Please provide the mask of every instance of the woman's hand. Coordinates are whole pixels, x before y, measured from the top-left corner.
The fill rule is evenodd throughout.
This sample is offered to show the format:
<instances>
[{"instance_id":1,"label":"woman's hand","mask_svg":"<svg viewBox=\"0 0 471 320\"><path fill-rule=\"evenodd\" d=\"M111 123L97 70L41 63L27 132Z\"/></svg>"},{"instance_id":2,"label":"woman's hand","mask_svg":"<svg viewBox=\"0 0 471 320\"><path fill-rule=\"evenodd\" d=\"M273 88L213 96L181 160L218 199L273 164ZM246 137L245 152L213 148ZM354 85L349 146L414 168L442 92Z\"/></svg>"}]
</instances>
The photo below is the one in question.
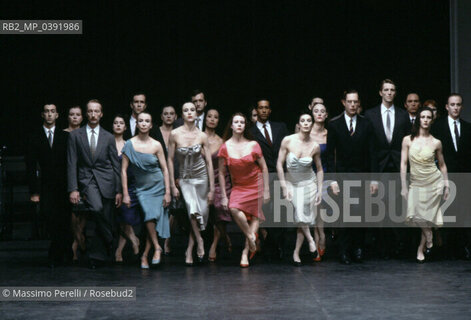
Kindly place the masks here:
<instances>
[{"instance_id":1,"label":"woman's hand","mask_svg":"<svg viewBox=\"0 0 471 320\"><path fill-rule=\"evenodd\" d=\"M408 189L406 188L402 188L401 191L401 195L407 202L408 198Z\"/></svg>"},{"instance_id":2,"label":"woman's hand","mask_svg":"<svg viewBox=\"0 0 471 320\"><path fill-rule=\"evenodd\" d=\"M315 205L317 206L321 204L322 200L322 194L321 192L317 192L315 198Z\"/></svg>"},{"instance_id":3,"label":"woman's hand","mask_svg":"<svg viewBox=\"0 0 471 320\"><path fill-rule=\"evenodd\" d=\"M170 189L172 189L172 193L173 197L177 199L178 200L180 196L180 193L177 187L175 186Z\"/></svg>"},{"instance_id":4,"label":"woman's hand","mask_svg":"<svg viewBox=\"0 0 471 320\"><path fill-rule=\"evenodd\" d=\"M169 206L171 202L171 198L170 193L165 193L163 200L163 207L165 208Z\"/></svg>"},{"instance_id":5,"label":"woman's hand","mask_svg":"<svg viewBox=\"0 0 471 320\"><path fill-rule=\"evenodd\" d=\"M131 200L129 194L124 194L122 201L123 204L128 208L132 207L131 206Z\"/></svg>"},{"instance_id":6,"label":"woman's hand","mask_svg":"<svg viewBox=\"0 0 471 320\"><path fill-rule=\"evenodd\" d=\"M228 200L227 196L223 196L221 199L221 204L224 209L224 210L228 210Z\"/></svg>"},{"instance_id":7,"label":"woman's hand","mask_svg":"<svg viewBox=\"0 0 471 320\"><path fill-rule=\"evenodd\" d=\"M448 186L445 186L443 192L443 200L446 201L448 199L449 195L449 190L450 190Z\"/></svg>"},{"instance_id":8,"label":"woman's hand","mask_svg":"<svg viewBox=\"0 0 471 320\"><path fill-rule=\"evenodd\" d=\"M263 199L263 203L265 204L269 202L270 200L270 194L269 190L264 190Z\"/></svg>"},{"instance_id":9,"label":"woman's hand","mask_svg":"<svg viewBox=\"0 0 471 320\"><path fill-rule=\"evenodd\" d=\"M283 197L289 201L293 200L292 199L292 193L288 188L287 186L283 186L282 189L282 191Z\"/></svg>"},{"instance_id":10,"label":"woman's hand","mask_svg":"<svg viewBox=\"0 0 471 320\"><path fill-rule=\"evenodd\" d=\"M211 205L213 203L213 199L214 195L213 191L209 191L208 194L207 198L208 204L209 205Z\"/></svg>"}]
</instances>

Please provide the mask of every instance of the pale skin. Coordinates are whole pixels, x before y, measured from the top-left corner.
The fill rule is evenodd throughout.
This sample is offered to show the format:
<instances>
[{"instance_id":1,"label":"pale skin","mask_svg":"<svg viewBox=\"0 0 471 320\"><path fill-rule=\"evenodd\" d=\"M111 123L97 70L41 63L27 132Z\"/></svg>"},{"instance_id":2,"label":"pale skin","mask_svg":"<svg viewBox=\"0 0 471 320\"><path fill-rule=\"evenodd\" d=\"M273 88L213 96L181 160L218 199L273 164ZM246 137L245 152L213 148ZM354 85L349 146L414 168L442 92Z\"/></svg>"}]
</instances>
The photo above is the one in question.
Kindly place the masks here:
<instances>
[{"instance_id":1,"label":"pale skin","mask_svg":"<svg viewBox=\"0 0 471 320\"><path fill-rule=\"evenodd\" d=\"M313 140L319 144L326 144L327 140L327 130L325 127L325 122L328 116L326 108L324 104L319 102L315 104L312 108L312 113L314 120L314 124L311 130L310 136ZM315 242L318 246L319 250L319 254L323 253L326 247L325 240L324 225L324 221L318 216L314 230L314 238Z\"/></svg>"},{"instance_id":2,"label":"pale skin","mask_svg":"<svg viewBox=\"0 0 471 320\"><path fill-rule=\"evenodd\" d=\"M88 124L92 129L96 128L99 124L100 120L103 116L102 107L99 103L95 102L89 102L87 105L87 114ZM69 199L72 204L77 204L80 199L80 194L78 190L70 192ZM122 199L122 193L117 193L115 197L115 206L118 207L121 205Z\"/></svg>"},{"instance_id":3,"label":"pale skin","mask_svg":"<svg viewBox=\"0 0 471 320\"><path fill-rule=\"evenodd\" d=\"M131 225L123 223L120 227L122 232L120 234L117 248L115 252L115 262L123 262L122 252L126 244L126 240L129 239L132 244L134 254L139 254L139 240L135 234L133 229ZM115 117L113 124L113 133L115 138L117 151L119 157L126 141L123 138L123 134L126 129L126 125L124 119L120 117Z\"/></svg>"},{"instance_id":4,"label":"pale skin","mask_svg":"<svg viewBox=\"0 0 471 320\"><path fill-rule=\"evenodd\" d=\"M216 134L215 130L219 123L219 112L214 109L210 109L207 113L205 121L205 133L207 134L210 148L210 153L212 154L217 153L224 141L220 136ZM214 261L216 258L216 251L218 243L221 237L222 236L226 242L228 248L232 247L230 238L226 232L226 223L222 222L217 222L214 226L214 232L213 241L210 248L208 258L209 256L210 261ZM225 184L220 187L225 188Z\"/></svg>"},{"instance_id":5,"label":"pale skin","mask_svg":"<svg viewBox=\"0 0 471 320\"><path fill-rule=\"evenodd\" d=\"M183 126L173 130L170 135L168 149L168 165L169 169L171 190L174 197L178 199L180 196L180 192L176 184L174 177L174 168L173 163L176 149L182 147L190 147L198 144L202 146L202 154L206 164L209 180L208 204L212 204L214 189L214 173L211 158L209 142L206 134L198 129L195 125L195 120L197 116L196 108L193 103L185 103L182 107L182 114L184 123ZM186 255L185 263L193 263L193 259L192 254L194 245L196 240L198 245L197 254L200 258L204 256L204 244L195 215L191 215L190 223L191 221L192 230L190 233Z\"/></svg>"},{"instance_id":6,"label":"pale skin","mask_svg":"<svg viewBox=\"0 0 471 320\"><path fill-rule=\"evenodd\" d=\"M286 183L285 174L283 168L288 154L292 153L298 158L312 158L312 159L316 166L317 178L317 192L314 205L320 205L322 198L323 170L320 157L320 145L310 137L311 130L313 126L312 117L306 114L307 115L301 115L298 122L300 128L299 132L286 137L282 141L277 162L277 171L283 195L287 200L291 201L293 196L292 192ZM297 237L295 249L293 253L293 260L296 262L301 262L299 255L299 253L305 238L308 240L310 252L316 252L316 245L314 240L307 225L297 228Z\"/></svg>"},{"instance_id":7,"label":"pale skin","mask_svg":"<svg viewBox=\"0 0 471 320\"><path fill-rule=\"evenodd\" d=\"M82 112L80 108L79 107L69 108L68 121L68 128L64 129L64 131L70 132L76 129L80 128L80 124L82 123L83 119Z\"/></svg>"},{"instance_id":8,"label":"pale skin","mask_svg":"<svg viewBox=\"0 0 471 320\"><path fill-rule=\"evenodd\" d=\"M433 149L437 160L439 169L442 174L444 182L443 200L447 200L449 195L449 188L446 164L445 165L442 149L442 145L440 140L434 138L430 133L430 129L433 119L433 113L427 110L423 110L418 116L420 120L420 125L419 134L412 141L410 135L404 137L402 144L400 173L401 179L401 194L406 201L408 200L408 189L406 176L407 172L407 167L409 156L409 151L412 143L420 148L429 147ZM425 259L424 254L425 248L431 248L433 245L433 235L431 227L421 227L422 231L421 236L421 240L417 252L417 259L421 261Z\"/></svg>"},{"instance_id":9,"label":"pale skin","mask_svg":"<svg viewBox=\"0 0 471 320\"><path fill-rule=\"evenodd\" d=\"M130 139L130 140L135 151L137 152L155 155L158 158L160 167L164 177L165 193L162 205L166 208L170 203L171 199L170 194L170 185L169 174L163 149L160 143L149 136L149 132L152 127L152 119L150 115L146 113L140 113L138 116L136 126L138 130L138 135ZM158 236L155 229L156 223L154 220L146 221L146 228L148 233L146 239L146 245L141 260L141 266L148 266L148 255L152 246L154 247L154 251L153 260L160 260L162 250L158 242ZM127 185L127 169L129 165L129 158L123 153L121 176L123 191L123 203L129 208L131 205L131 201Z\"/></svg>"},{"instance_id":10,"label":"pale skin","mask_svg":"<svg viewBox=\"0 0 471 320\"><path fill-rule=\"evenodd\" d=\"M246 125L244 117L236 115L232 120L231 128L232 130L232 137L226 141L227 152L229 157L232 158L239 159L250 154L257 143L256 141L248 141L243 135ZM251 221L247 221L245 214L237 208L229 208L230 211L234 220L246 237L245 246L242 252L240 265L249 265L248 253L256 251L256 236L259 226L259 219L255 217L252 217ZM270 199L268 171L265 160L263 157L256 160L262 172L264 188L263 197L263 202L267 204ZM218 161L219 169L219 182L221 186L225 185L226 164L225 159L220 157ZM228 209L228 200L225 188L221 188L221 202L224 208Z\"/></svg>"}]
</instances>

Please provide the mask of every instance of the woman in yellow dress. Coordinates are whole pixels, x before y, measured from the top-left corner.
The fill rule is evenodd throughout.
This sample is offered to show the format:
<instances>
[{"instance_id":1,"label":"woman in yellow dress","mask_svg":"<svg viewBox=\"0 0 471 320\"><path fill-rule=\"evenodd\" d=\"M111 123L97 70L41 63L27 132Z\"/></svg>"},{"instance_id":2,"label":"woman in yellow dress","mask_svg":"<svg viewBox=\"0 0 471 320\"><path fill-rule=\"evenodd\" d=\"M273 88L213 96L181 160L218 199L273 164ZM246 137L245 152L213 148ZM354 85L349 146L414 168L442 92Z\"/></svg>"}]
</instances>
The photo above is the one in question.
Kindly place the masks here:
<instances>
[{"instance_id":1,"label":"woman in yellow dress","mask_svg":"<svg viewBox=\"0 0 471 320\"><path fill-rule=\"evenodd\" d=\"M420 226L422 231L420 244L417 253L417 262L421 263L425 262L425 256L430 255L433 244L432 226L443 226L443 214L440 208L441 198L447 200L449 192L447 170L443 157L441 141L433 137L430 133L430 129L433 119L433 111L427 107L422 107L419 111L412 128L411 135L405 136L402 143L401 164L401 181L402 187L401 194L407 201L407 211L406 222L411 224ZM408 160L410 165L410 185L408 189L407 185L406 176ZM434 159L438 160L438 169Z\"/></svg>"}]
</instances>

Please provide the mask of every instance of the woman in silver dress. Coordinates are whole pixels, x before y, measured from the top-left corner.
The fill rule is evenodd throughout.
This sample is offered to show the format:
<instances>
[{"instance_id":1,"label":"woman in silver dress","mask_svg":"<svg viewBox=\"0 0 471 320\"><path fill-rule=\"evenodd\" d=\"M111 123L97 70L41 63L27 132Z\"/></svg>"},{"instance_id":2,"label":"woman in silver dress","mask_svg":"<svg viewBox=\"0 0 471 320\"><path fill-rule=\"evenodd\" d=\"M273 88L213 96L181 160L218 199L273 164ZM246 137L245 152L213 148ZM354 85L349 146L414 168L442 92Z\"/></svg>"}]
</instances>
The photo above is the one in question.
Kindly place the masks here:
<instances>
[{"instance_id":1,"label":"woman in silver dress","mask_svg":"<svg viewBox=\"0 0 471 320\"><path fill-rule=\"evenodd\" d=\"M310 135L313 124L313 116L309 113L302 113L299 118L298 124L300 128L300 132L285 137L282 141L277 163L277 170L283 195L286 199L292 202L295 210L294 219L299 226L297 230L297 237L295 249L293 253L293 262L295 266L300 266L301 262L299 253L305 237L308 241L310 251L313 259L317 258L318 254L315 242L309 228L315 224L316 218L315 206L320 205L322 197L323 171L320 156L320 146ZM284 169L285 160L288 173L288 178L289 184L286 183ZM314 173L312 165L314 161L318 173Z\"/></svg>"},{"instance_id":2,"label":"woman in silver dress","mask_svg":"<svg viewBox=\"0 0 471 320\"><path fill-rule=\"evenodd\" d=\"M180 127L171 131L169 140L168 153L168 163L172 195L176 198L180 198L180 193L175 183L173 162L175 156L179 164L179 183L191 224L188 245L185 255L186 256L185 263L190 266L193 265L193 248L196 240L197 244L197 255L199 263L203 261L204 253L204 243L200 231L205 230L207 224L209 213L209 209L208 205L212 203L214 190L214 175L208 138L206 134L198 129L195 125L196 116L196 108L193 103L189 102L182 105L182 116L184 124Z\"/></svg>"}]
</instances>

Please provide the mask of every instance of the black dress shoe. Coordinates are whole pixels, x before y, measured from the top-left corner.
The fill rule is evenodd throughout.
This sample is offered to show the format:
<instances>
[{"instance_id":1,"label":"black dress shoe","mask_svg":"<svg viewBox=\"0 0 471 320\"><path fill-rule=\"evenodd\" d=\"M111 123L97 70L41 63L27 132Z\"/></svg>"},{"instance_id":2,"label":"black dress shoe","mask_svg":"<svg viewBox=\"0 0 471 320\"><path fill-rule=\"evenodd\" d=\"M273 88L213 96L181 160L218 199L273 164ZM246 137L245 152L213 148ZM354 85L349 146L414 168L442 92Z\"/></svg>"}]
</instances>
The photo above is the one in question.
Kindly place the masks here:
<instances>
[{"instance_id":1,"label":"black dress shoe","mask_svg":"<svg viewBox=\"0 0 471 320\"><path fill-rule=\"evenodd\" d=\"M297 261L293 260L292 263L295 267L301 267L302 266L302 262L301 261Z\"/></svg>"},{"instance_id":2,"label":"black dress shoe","mask_svg":"<svg viewBox=\"0 0 471 320\"><path fill-rule=\"evenodd\" d=\"M432 253L433 246L429 248L426 247L425 251L424 252L425 257L430 257Z\"/></svg>"},{"instance_id":3,"label":"black dress shoe","mask_svg":"<svg viewBox=\"0 0 471 320\"><path fill-rule=\"evenodd\" d=\"M362 263L363 257L362 250L363 249L359 248L355 250L353 257L354 262L361 263Z\"/></svg>"},{"instance_id":4,"label":"black dress shoe","mask_svg":"<svg viewBox=\"0 0 471 320\"><path fill-rule=\"evenodd\" d=\"M347 254L341 254L340 257L340 261L342 264L349 265L351 264L351 261Z\"/></svg>"}]
</instances>

